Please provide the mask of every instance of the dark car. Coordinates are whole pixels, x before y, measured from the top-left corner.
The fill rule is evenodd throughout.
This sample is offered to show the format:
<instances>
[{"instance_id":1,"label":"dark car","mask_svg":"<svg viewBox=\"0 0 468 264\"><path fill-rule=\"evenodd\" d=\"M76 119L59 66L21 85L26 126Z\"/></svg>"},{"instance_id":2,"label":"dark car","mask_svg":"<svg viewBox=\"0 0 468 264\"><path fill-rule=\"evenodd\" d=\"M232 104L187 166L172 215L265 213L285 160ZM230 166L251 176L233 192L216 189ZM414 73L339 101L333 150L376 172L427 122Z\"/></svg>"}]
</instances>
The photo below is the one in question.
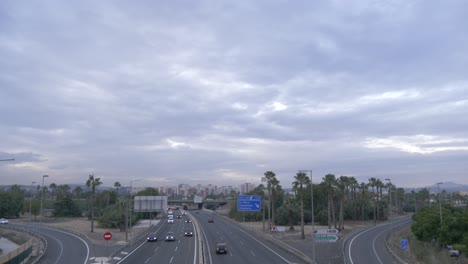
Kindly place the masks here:
<instances>
[{"instance_id":1,"label":"dark car","mask_svg":"<svg viewBox=\"0 0 468 264\"><path fill-rule=\"evenodd\" d=\"M193 231L191 230L185 230L184 232L184 236L193 236Z\"/></svg>"},{"instance_id":2,"label":"dark car","mask_svg":"<svg viewBox=\"0 0 468 264\"><path fill-rule=\"evenodd\" d=\"M156 233L149 233L147 237L147 241L150 242L157 241L157 238Z\"/></svg>"},{"instance_id":3,"label":"dark car","mask_svg":"<svg viewBox=\"0 0 468 264\"><path fill-rule=\"evenodd\" d=\"M182 216L181 215L177 215L176 217L177 219L181 219Z\"/></svg>"},{"instance_id":4,"label":"dark car","mask_svg":"<svg viewBox=\"0 0 468 264\"><path fill-rule=\"evenodd\" d=\"M217 243L216 246L216 253L219 254L226 254L227 252L227 247L225 243Z\"/></svg>"},{"instance_id":5,"label":"dark car","mask_svg":"<svg viewBox=\"0 0 468 264\"><path fill-rule=\"evenodd\" d=\"M191 219L187 219L186 218L185 223L191 223L193 221Z\"/></svg>"},{"instance_id":6,"label":"dark car","mask_svg":"<svg viewBox=\"0 0 468 264\"><path fill-rule=\"evenodd\" d=\"M166 234L165 241L175 241L175 237L174 232L169 232Z\"/></svg>"},{"instance_id":7,"label":"dark car","mask_svg":"<svg viewBox=\"0 0 468 264\"><path fill-rule=\"evenodd\" d=\"M208 221L208 223L214 223L214 219L213 218L209 218Z\"/></svg>"}]
</instances>

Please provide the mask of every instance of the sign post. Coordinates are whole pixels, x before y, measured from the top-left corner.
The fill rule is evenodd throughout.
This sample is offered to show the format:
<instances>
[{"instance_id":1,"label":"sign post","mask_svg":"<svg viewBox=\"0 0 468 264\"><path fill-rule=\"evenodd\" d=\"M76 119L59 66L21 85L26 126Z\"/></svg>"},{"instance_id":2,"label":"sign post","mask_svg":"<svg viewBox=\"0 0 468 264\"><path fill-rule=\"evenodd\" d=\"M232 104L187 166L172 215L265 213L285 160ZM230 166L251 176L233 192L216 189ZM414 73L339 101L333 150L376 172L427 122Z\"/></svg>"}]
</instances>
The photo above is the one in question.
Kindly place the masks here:
<instances>
[{"instance_id":1,"label":"sign post","mask_svg":"<svg viewBox=\"0 0 468 264\"><path fill-rule=\"evenodd\" d=\"M337 235L333 234L314 234L315 241L318 242L335 242L339 239Z\"/></svg>"},{"instance_id":2,"label":"sign post","mask_svg":"<svg viewBox=\"0 0 468 264\"><path fill-rule=\"evenodd\" d=\"M104 239L108 241L109 240L112 238L112 234L109 232L105 232L103 236Z\"/></svg>"},{"instance_id":3,"label":"sign post","mask_svg":"<svg viewBox=\"0 0 468 264\"><path fill-rule=\"evenodd\" d=\"M247 211L248 212L259 212L261 209L261 196L259 195L239 195L237 201L237 210L243 212Z\"/></svg>"}]
</instances>

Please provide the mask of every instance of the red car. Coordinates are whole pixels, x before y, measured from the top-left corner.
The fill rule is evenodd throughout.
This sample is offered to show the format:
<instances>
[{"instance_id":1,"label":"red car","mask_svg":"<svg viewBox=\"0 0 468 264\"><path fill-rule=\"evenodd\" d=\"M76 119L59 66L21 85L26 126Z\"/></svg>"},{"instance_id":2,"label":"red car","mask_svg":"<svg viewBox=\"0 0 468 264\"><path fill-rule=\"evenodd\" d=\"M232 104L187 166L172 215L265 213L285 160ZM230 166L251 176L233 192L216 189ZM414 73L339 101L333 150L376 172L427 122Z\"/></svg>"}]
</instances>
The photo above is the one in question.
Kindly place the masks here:
<instances>
[{"instance_id":1,"label":"red car","mask_svg":"<svg viewBox=\"0 0 468 264\"><path fill-rule=\"evenodd\" d=\"M214 219L212 218L208 218L208 223L214 223Z\"/></svg>"}]
</instances>

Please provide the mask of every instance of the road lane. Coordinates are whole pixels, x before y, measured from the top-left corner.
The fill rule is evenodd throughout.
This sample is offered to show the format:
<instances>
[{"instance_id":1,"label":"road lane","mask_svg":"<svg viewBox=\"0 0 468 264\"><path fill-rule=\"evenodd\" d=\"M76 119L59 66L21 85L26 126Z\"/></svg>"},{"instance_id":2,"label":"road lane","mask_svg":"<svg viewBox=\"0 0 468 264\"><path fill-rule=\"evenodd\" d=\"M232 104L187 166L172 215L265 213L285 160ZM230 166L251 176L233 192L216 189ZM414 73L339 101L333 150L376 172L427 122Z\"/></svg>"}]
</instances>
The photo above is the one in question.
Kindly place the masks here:
<instances>
[{"instance_id":1,"label":"road lane","mask_svg":"<svg viewBox=\"0 0 468 264\"><path fill-rule=\"evenodd\" d=\"M345 243L345 253L346 263L354 264L361 263L374 263L378 264L395 263L399 263L389 251L387 247L386 237L389 233L408 225L411 223L411 219L407 218L402 218L363 229L355 233L348 237Z\"/></svg>"},{"instance_id":2,"label":"road lane","mask_svg":"<svg viewBox=\"0 0 468 264\"><path fill-rule=\"evenodd\" d=\"M204 234L205 256L205 263L211 264L224 263L243 263L241 264L258 263L302 263L303 261L295 256L287 252L283 249L262 239L254 237L231 221L206 211L198 211L198 214L194 214L202 229ZM228 254L216 254L215 247L217 242L223 242L227 244L228 250ZM208 223L208 218L214 218L214 223Z\"/></svg>"},{"instance_id":3,"label":"road lane","mask_svg":"<svg viewBox=\"0 0 468 264\"><path fill-rule=\"evenodd\" d=\"M156 231L158 239L156 242L144 242L141 244L133 251L117 263L121 264L134 263L167 263L171 264L184 263L184 264L191 263L195 263L196 256L195 251L196 246L195 243L195 236L191 237L185 237L184 234L185 229L194 230L193 223L184 223L185 217L181 219L175 219L174 223L170 224L166 221L161 224ZM168 232L174 232L176 238L175 241L165 241L165 237Z\"/></svg>"}]
</instances>

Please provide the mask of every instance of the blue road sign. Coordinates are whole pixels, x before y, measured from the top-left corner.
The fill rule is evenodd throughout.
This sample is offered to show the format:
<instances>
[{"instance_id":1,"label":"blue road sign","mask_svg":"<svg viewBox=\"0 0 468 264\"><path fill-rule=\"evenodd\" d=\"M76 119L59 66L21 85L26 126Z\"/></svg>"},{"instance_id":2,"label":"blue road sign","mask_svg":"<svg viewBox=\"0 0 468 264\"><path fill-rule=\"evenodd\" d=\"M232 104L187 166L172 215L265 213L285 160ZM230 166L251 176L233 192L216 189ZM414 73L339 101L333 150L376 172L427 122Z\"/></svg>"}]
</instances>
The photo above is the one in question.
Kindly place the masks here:
<instances>
[{"instance_id":1,"label":"blue road sign","mask_svg":"<svg viewBox=\"0 0 468 264\"><path fill-rule=\"evenodd\" d=\"M401 239L400 243L401 245L402 250L406 250L405 251L409 249L409 246L408 239Z\"/></svg>"},{"instance_id":2,"label":"blue road sign","mask_svg":"<svg viewBox=\"0 0 468 264\"><path fill-rule=\"evenodd\" d=\"M240 195L238 196L237 205L237 210L240 211L250 211L257 212L261 210L261 196L257 195Z\"/></svg>"}]
</instances>

